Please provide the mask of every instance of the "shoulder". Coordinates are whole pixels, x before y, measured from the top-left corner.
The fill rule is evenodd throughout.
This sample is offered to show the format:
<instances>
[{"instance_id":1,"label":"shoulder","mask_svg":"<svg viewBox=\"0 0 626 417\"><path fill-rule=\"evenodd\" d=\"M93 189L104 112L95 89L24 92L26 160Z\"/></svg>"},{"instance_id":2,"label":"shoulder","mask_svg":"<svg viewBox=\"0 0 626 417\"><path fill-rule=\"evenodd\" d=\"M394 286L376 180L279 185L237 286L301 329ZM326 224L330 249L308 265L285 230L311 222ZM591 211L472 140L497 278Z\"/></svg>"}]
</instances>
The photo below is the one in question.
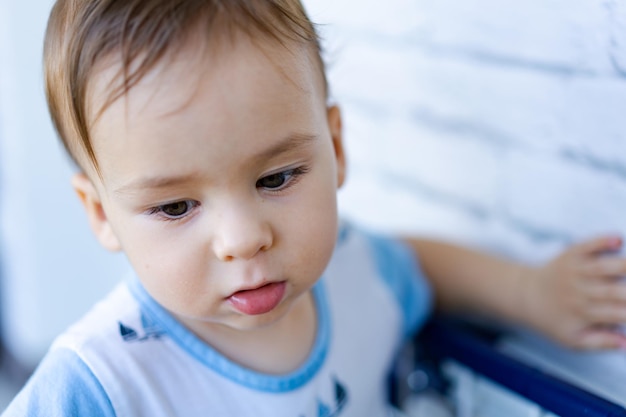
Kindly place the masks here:
<instances>
[{"instance_id":1,"label":"shoulder","mask_svg":"<svg viewBox=\"0 0 626 417\"><path fill-rule=\"evenodd\" d=\"M50 349L30 379L2 416L74 416L78 415L101 416L114 416L113 406L101 374L98 370L110 364L112 355L128 356L123 352L124 339L133 337L135 323L141 322L141 310L139 305L131 294L126 284L120 284L103 299L91 308L81 319L71 326L54 341Z\"/></svg>"},{"instance_id":2,"label":"shoulder","mask_svg":"<svg viewBox=\"0 0 626 417\"><path fill-rule=\"evenodd\" d=\"M75 352L68 349L55 349L46 355L28 382L4 412L2 417L25 416L70 416L87 415L95 417L111 417L115 415L112 405L106 393L100 383L88 367Z\"/></svg>"},{"instance_id":3,"label":"shoulder","mask_svg":"<svg viewBox=\"0 0 626 417\"><path fill-rule=\"evenodd\" d=\"M123 283L114 288L106 297L96 304L77 322L70 327L54 341L51 349L64 348L80 352L95 346L100 351L103 345L119 343L126 335L123 329L132 329L131 323L135 323L141 320L141 308L130 292L127 284Z\"/></svg>"},{"instance_id":4,"label":"shoulder","mask_svg":"<svg viewBox=\"0 0 626 417\"><path fill-rule=\"evenodd\" d=\"M401 279L411 277L421 280L423 278L420 266L415 252L402 240L389 236L367 230L346 222L342 222L334 255L330 266L344 265L355 268L358 264L374 268L379 277L389 283Z\"/></svg>"},{"instance_id":5,"label":"shoulder","mask_svg":"<svg viewBox=\"0 0 626 417\"><path fill-rule=\"evenodd\" d=\"M403 241L397 238L370 231L344 221L341 226L336 250L331 263L331 269L340 270L343 275L358 275L361 284L367 270L371 271L367 275L373 276L388 291L392 294L395 301L400 308L404 321L404 335L410 335L422 324L432 308L432 292L428 281L421 268L416 253Z\"/></svg>"},{"instance_id":6,"label":"shoulder","mask_svg":"<svg viewBox=\"0 0 626 417\"><path fill-rule=\"evenodd\" d=\"M78 415L101 416L113 416L115 410L122 415L137 415L127 412L133 399L129 397L128 392L136 393L147 387L143 383L151 377L147 363L162 354L167 337L159 325L144 312L141 304L131 292L128 283L119 285L108 295L54 341L48 353L25 387L8 410L6 416L53 416L74 416Z\"/></svg>"}]
</instances>

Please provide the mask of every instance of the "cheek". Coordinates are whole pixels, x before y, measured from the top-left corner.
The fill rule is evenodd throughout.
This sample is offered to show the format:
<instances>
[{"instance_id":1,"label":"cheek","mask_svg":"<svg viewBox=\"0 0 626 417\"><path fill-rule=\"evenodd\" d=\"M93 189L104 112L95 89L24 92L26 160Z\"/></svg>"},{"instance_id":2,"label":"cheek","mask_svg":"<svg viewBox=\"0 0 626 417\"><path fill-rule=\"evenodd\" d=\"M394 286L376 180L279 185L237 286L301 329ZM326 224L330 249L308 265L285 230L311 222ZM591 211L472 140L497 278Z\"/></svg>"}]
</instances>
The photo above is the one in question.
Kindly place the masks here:
<instances>
[{"instance_id":1,"label":"cheek","mask_svg":"<svg viewBox=\"0 0 626 417\"><path fill-rule=\"evenodd\" d=\"M185 277L196 275L202 264L201 259L205 258L199 252L199 247L190 240L186 242L178 242L166 233L162 235L153 235L148 239L144 239L140 242L136 242L132 250L128 255L132 265L135 267L138 273L143 273L147 279L155 281L172 281L173 276L185 281Z\"/></svg>"},{"instance_id":2,"label":"cheek","mask_svg":"<svg viewBox=\"0 0 626 417\"><path fill-rule=\"evenodd\" d=\"M296 254L292 259L299 264L294 267L306 267L313 274L321 274L325 268L332 254L336 242L338 223L336 193L333 188L322 187L317 192L309 193L303 204L299 207L298 214L292 221L290 233L294 240L290 246Z\"/></svg>"},{"instance_id":3,"label":"cheek","mask_svg":"<svg viewBox=\"0 0 626 417\"><path fill-rule=\"evenodd\" d=\"M206 306L197 306L199 300L204 300L215 291L210 279L212 275L205 257L197 251L191 242L187 245L172 245L166 236L162 238L163 244L155 243L153 238L140 250L135 250L129 255L129 259L145 289L154 299L167 309L178 314L193 316L206 314Z\"/></svg>"},{"instance_id":4,"label":"cheek","mask_svg":"<svg viewBox=\"0 0 626 417\"><path fill-rule=\"evenodd\" d=\"M148 292L161 302L162 295L175 296L179 293L181 297L194 290L194 282L191 278L207 271L199 271L204 264L200 260L204 258L199 252L200 246L195 244L183 234L174 234L168 228L166 224L155 224L147 225L140 220L136 222L119 223L120 231L118 235L124 251L130 263Z\"/></svg>"}]
</instances>

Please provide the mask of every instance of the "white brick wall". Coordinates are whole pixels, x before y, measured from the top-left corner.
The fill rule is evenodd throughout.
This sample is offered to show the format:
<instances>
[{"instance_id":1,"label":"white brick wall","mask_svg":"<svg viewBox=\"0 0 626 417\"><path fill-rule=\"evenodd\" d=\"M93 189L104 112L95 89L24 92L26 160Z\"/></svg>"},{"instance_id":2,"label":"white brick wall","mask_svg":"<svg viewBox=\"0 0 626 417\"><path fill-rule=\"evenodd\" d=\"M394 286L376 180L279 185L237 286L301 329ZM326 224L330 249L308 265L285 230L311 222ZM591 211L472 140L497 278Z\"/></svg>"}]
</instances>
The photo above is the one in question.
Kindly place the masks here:
<instances>
[{"instance_id":1,"label":"white brick wall","mask_svg":"<svg viewBox=\"0 0 626 417\"><path fill-rule=\"evenodd\" d=\"M346 141L350 166L348 183L341 194L342 211L349 217L384 231L410 230L473 243L523 259L538 261L547 258L570 242L613 230L626 235L626 84L626 2L621 0L571 1L566 0L505 2L485 0L360 1L309 0L306 4L313 19L321 24L328 54L331 89L344 111Z\"/></svg>"}]
</instances>

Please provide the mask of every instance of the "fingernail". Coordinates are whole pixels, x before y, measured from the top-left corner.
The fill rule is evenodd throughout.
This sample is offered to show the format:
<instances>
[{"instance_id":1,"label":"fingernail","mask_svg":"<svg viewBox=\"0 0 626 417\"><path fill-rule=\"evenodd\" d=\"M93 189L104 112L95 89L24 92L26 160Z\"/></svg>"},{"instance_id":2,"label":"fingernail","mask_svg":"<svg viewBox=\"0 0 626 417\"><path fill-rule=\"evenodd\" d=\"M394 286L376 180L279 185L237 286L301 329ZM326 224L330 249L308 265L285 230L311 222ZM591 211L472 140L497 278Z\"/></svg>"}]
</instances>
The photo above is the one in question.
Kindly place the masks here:
<instances>
[{"instance_id":1,"label":"fingernail","mask_svg":"<svg viewBox=\"0 0 626 417\"><path fill-rule=\"evenodd\" d=\"M619 248L622 246L623 242L621 237L610 237L607 242L610 247L615 248Z\"/></svg>"}]
</instances>

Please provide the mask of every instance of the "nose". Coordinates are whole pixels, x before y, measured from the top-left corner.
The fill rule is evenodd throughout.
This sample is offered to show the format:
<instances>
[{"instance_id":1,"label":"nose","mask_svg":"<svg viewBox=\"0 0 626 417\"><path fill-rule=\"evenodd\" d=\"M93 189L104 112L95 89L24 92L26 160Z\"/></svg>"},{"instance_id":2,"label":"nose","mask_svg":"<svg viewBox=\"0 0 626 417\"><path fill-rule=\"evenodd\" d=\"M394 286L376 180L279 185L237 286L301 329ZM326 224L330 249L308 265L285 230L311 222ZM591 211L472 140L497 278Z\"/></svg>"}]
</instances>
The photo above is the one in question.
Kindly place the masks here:
<instances>
[{"instance_id":1,"label":"nose","mask_svg":"<svg viewBox=\"0 0 626 417\"><path fill-rule=\"evenodd\" d=\"M217 222L214 226L213 250L216 256L219 260L227 262L239 259L247 260L252 258L260 252L266 251L273 245L273 233L269 222L264 219L260 210L239 204L224 208L216 218Z\"/></svg>"}]
</instances>

